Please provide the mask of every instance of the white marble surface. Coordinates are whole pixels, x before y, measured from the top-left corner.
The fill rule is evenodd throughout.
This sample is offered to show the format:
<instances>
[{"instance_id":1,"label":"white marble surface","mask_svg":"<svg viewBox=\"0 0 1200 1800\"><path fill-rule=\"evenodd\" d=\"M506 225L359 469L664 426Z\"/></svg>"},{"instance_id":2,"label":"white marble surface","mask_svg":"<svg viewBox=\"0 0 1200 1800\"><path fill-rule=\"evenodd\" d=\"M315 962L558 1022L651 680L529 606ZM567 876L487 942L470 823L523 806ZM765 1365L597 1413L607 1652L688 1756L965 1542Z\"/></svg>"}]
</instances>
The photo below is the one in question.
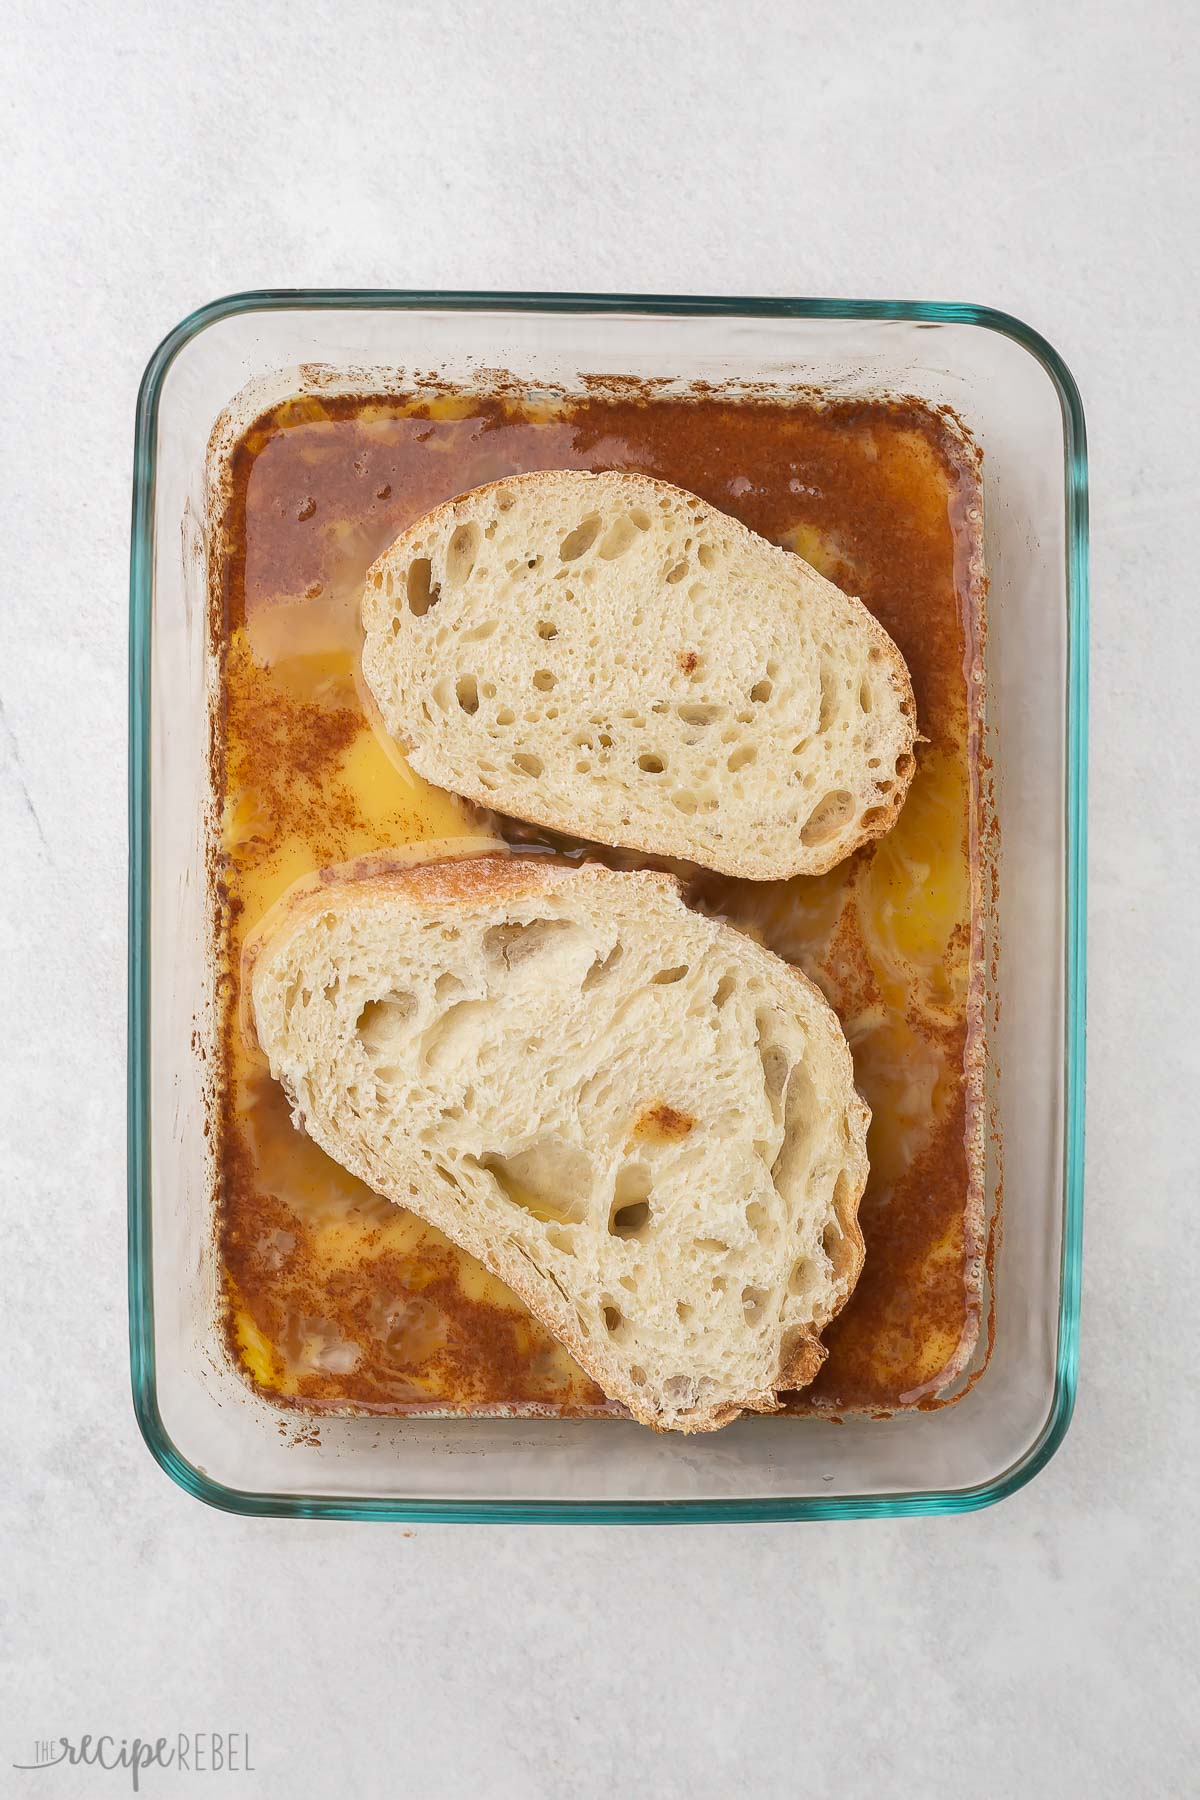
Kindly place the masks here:
<instances>
[{"instance_id":1,"label":"white marble surface","mask_svg":"<svg viewBox=\"0 0 1200 1800\"><path fill-rule=\"evenodd\" d=\"M127 1792L122 1775L12 1772L42 1734L249 1730L255 1775L145 1777L149 1794L232 1790L294 1800L337 1795L773 1795L1151 1797L1196 1793L1197 1249L1196 701L1197 73L1200 13L1171 1L930 6L658 3L361 4L20 3L4 55L3 604L0 620L4 1321L0 1792ZM1082 386L1092 435L1094 544L1091 1078L1083 1370L1077 1419L1060 1455L1033 1485L994 1511L960 1520L707 1529L389 1528L243 1521L209 1512L170 1485L139 1442L127 1393L124 1268L125 629L130 462L135 384L158 337L196 304L235 288L302 283L851 294L983 300L1025 316L1062 349Z\"/></svg>"}]
</instances>

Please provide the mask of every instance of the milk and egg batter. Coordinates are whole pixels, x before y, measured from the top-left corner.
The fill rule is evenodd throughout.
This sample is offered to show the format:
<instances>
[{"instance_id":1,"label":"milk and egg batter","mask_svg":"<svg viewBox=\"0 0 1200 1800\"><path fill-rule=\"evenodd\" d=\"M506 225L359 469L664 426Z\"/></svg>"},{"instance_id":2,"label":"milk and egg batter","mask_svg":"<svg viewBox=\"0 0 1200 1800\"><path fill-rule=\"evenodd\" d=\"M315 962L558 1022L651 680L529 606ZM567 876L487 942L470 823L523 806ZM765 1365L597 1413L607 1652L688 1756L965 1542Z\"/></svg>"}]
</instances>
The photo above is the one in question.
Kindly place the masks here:
<instances>
[{"instance_id":1,"label":"milk and egg batter","mask_svg":"<svg viewBox=\"0 0 1200 1800\"><path fill-rule=\"evenodd\" d=\"M968 1072L977 734L968 699L980 627L967 571L980 524L974 468L952 426L914 403L828 404L635 396L598 383L590 397L558 402L483 396L295 398L256 420L232 451L213 614L223 664L214 761L224 809L216 872L218 954L225 977L217 1126L218 1236L228 1343L245 1376L268 1396L310 1409L608 1411L604 1396L501 1283L434 1230L358 1183L292 1126L285 1098L239 1026L240 951L247 932L298 876L376 849L466 838L581 852L571 841L476 810L422 781L370 725L357 684L358 604L367 567L407 523L446 499L486 481L537 468L637 469L687 488L802 556L869 606L898 644L911 670L923 742L912 788L895 830L821 878L752 883L677 864L692 903L740 922L817 981L839 1013L854 1053L857 1082L872 1108L871 1175L860 1211L868 1262L851 1302L824 1334L830 1358L795 1410L930 1404L979 1332L981 1201L970 1147L978 1119ZM614 863L650 860L601 850Z\"/></svg>"}]
</instances>

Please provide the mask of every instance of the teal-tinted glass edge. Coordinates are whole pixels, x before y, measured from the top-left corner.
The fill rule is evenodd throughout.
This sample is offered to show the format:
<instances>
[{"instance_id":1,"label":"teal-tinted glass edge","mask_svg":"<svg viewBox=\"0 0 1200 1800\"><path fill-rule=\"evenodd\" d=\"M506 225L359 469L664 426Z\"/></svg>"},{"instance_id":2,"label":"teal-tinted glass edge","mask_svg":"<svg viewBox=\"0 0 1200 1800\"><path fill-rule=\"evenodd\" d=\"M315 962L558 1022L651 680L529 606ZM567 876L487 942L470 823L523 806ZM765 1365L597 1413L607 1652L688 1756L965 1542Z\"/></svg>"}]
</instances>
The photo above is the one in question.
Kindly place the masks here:
<instances>
[{"instance_id":1,"label":"teal-tinted glass edge","mask_svg":"<svg viewBox=\"0 0 1200 1800\"><path fill-rule=\"evenodd\" d=\"M1086 1031L1086 923L1088 668L1088 476L1085 420L1079 390L1065 361L1046 339L1014 315L968 303L698 296L645 296L333 289L260 289L223 297L194 311L163 339L144 370L136 407L130 576L129 697L128 1072L127 1153L130 1356L135 1418L153 1458L184 1491L220 1510L247 1515L415 1522L701 1523L924 1516L978 1511L1016 1492L1044 1468L1064 1439L1074 1407L1077 1379L1082 1252ZM913 1494L737 1500L536 1502L303 1497L238 1490L212 1480L177 1451L160 1417L155 1386L149 1171L149 723L153 533L156 427L163 380L176 355L195 335L224 318L251 311L333 308L627 312L667 315L731 315L963 323L1002 334L1036 357L1056 389L1063 415L1068 605L1063 1221L1055 1391L1047 1419L1027 1452L998 1479L975 1487Z\"/></svg>"}]
</instances>

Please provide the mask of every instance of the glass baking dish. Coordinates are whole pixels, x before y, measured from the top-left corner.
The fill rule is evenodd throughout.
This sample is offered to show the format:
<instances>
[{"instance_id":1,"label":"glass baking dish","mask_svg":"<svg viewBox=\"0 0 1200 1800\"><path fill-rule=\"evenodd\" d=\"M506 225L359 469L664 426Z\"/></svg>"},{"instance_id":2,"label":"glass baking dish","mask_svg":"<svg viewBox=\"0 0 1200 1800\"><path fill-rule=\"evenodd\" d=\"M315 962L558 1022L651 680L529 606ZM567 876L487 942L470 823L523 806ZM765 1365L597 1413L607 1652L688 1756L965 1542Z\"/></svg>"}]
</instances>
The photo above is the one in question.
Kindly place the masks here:
<instances>
[{"instance_id":1,"label":"glass baking dish","mask_svg":"<svg viewBox=\"0 0 1200 1800\"><path fill-rule=\"evenodd\" d=\"M151 357L138 398L133 495L130 662L129 1277L132 1382L137 1420L154 1457L185 1490L218 1507L253 1514L389 1519L651 1521L873 1516L968 1511L1012 1493L1047 1463L1068 1428L1076 1381L1083 1175L1087 580L1086 446L1082 411L1074 380L1053 348L1020 321L982 307L915 303L364 291L258 291L217 301L183 320ZM231 1368L216 1332L205 1077L214 1005L208 922L209 709L206 457L214 425L240 394L271 401L330 380L377 386L380 372L437 373L470 386L472 373L500 367L530 385L574 385L583 374L816 388L839 397L904 393L955 411L983 451L984 543L988 577L985 716L999 833L998 898L987 917L986 1082L988 1216L1004 1208L992 1274L994 1342L985 1372L954 1405L881 1419L747 1418L706 1439L673 1439L615 1419L328 1418L314 1431L259 1399Z\"/></svg>"}]
</instances>

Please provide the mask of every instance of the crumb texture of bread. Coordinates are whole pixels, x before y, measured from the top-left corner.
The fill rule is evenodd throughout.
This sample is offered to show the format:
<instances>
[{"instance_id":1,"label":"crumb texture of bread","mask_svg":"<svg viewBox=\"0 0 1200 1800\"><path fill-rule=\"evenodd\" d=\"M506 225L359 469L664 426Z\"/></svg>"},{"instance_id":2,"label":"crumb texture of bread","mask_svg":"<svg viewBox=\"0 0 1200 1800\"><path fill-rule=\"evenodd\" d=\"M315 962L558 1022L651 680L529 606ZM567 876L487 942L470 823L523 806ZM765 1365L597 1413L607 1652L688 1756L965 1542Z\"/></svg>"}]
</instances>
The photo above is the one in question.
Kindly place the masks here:
<instances>
[{"instance_id":1,"label":"crumb texture of bread","mask_svg":"<svg viewBox=\"0 0 1200 1800\"><path fill-rule=\"evenodd\" d=\"M507 479L450 501L408 528L368 572L363 603L363 673L386 729L426 780L500 811L598 842L685 858L725 873L759 879L822 873L893 824L914 771L915 708L908 670L895 644L866 608L803 562L682 489L642 475L551 471Z\"/></svg>"},{"instance_id":2,"label":"crumb texture of bread","mask_svg":"<svg viewBox=\"0 0 1200 1800\"><path fill-rule=\"evenodd\" d=\"M806 1385L824 1360L818 1333L849 1297L864 1260L856 1212L866 1178L867 1109L854 1088L851 1055L835 1014L808 979L734 927L689 910L671 877L526 857L485 856L309 885L275 909L250 961L255 1032L300 1124L329 1155L388 1199L430 1221L504 1280L608 1394L645 1425L687 1432L715 1429L746 1411L772 1412L780 1389Z\"/></svg>"}]
</instances>

